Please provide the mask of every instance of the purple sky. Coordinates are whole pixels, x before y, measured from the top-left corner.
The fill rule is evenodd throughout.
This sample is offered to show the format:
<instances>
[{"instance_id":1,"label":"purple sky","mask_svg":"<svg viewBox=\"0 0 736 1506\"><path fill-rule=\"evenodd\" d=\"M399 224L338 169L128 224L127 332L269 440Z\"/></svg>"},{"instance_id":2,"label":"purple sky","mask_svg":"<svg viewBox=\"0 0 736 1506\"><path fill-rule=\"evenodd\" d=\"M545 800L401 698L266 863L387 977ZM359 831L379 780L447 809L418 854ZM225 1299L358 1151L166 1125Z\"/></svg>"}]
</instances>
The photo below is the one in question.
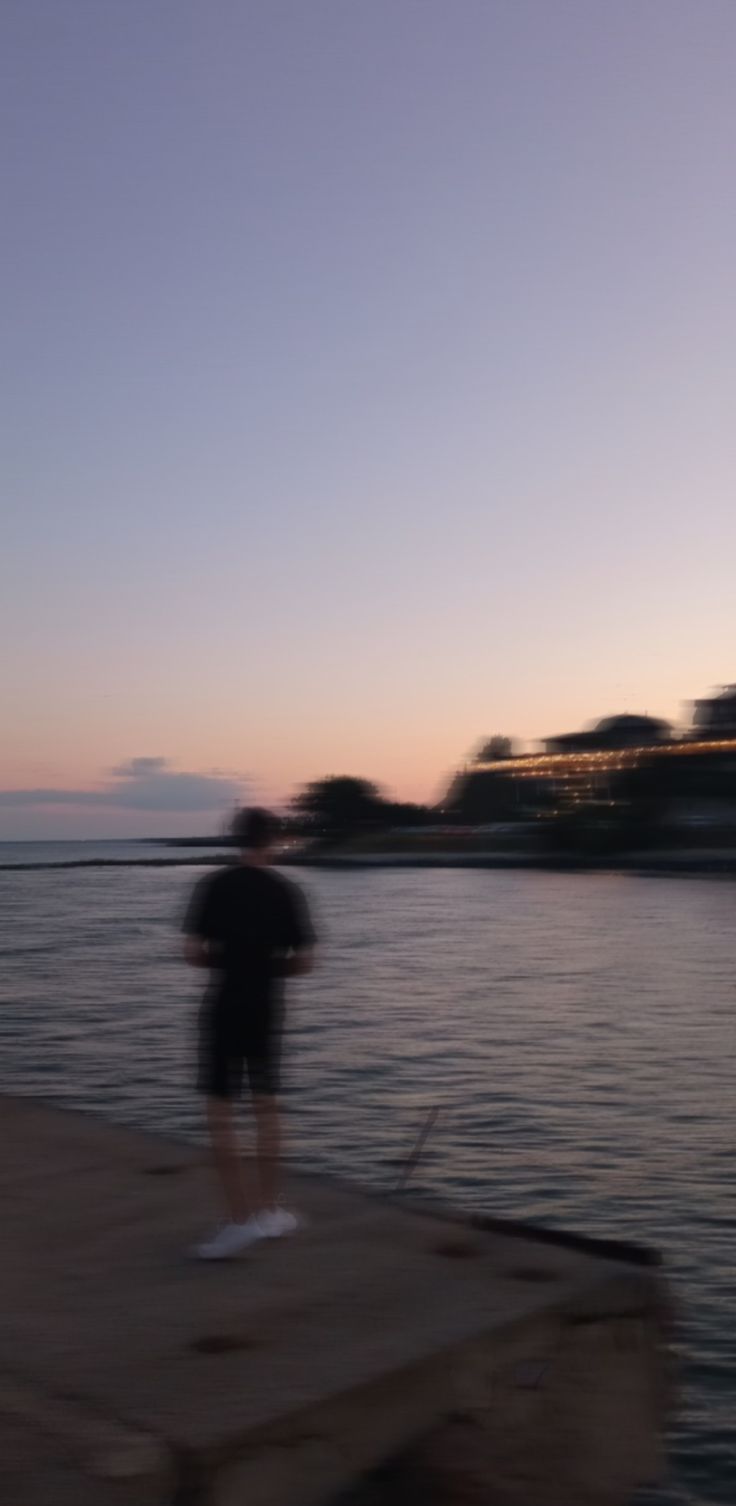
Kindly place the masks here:
<instances>
[{"instance_id":1,"label":"purple sky","mask_svg":"<svg viewBox=\"0 0 736 1506\"><path fill-rule=\"evenodd\" d=\"M235 790L279 802L302 780L330 772L367 774L407 798L429 798L482 735L508 731L530 741L621 709L681 716L683 702L736 675L735 526L736 6L732 0L308 0L125 0L6 0L2 9L4 209L4 566L0 837L208 830Z\"/></svg>"}]
</instances>

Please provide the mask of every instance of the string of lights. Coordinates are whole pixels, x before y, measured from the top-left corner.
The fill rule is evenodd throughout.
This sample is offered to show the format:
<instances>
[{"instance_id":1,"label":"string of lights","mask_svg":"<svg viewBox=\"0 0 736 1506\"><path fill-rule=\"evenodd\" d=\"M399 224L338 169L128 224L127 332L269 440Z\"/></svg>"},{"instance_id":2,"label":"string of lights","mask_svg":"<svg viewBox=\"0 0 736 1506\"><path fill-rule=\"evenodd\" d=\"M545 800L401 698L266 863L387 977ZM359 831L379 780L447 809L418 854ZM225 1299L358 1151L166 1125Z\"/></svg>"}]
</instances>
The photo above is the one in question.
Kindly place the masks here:
<instances>
[{"instance_id":1,"label":"string of lights","mask_svg":"<svg viewBox=\"0 0 736 1506\"><path fill-rule=\"evenodd\" d=\"M562 778L576 774L617 772L634 767L653 758L711 755L715 752L736 753L736 738L697 740L685 739L623 749L568 753L547 753L523 755L506 759L479 761L474 767L480 772L501 773L519 778Z\"/></svg>"}]
</instances>

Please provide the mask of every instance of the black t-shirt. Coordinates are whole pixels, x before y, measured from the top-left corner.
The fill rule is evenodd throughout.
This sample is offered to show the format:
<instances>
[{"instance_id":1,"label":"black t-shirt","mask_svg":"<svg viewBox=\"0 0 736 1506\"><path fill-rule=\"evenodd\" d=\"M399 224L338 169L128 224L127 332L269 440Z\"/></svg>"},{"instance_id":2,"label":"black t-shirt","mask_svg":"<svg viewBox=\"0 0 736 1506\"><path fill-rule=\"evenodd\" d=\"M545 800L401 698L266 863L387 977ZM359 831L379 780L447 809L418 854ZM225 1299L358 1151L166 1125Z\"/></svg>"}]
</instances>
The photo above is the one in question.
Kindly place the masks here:
<instances>
[{"instance_id":1,"label":"black t-shirt","mask_svg":"<svg viewBox=\"0 0 736 1506\"><path fill-rule=\"evenodd\" d=\"M313 945L315 937L306 902L300 890L271 869L238 863L204 879L195 887L184 922L184 932L207 941L217 975L217 994L232 1001L265 1000L272 994L276 981L283 970L283 961L290 952Z\"/></svg>"}]
</instances>

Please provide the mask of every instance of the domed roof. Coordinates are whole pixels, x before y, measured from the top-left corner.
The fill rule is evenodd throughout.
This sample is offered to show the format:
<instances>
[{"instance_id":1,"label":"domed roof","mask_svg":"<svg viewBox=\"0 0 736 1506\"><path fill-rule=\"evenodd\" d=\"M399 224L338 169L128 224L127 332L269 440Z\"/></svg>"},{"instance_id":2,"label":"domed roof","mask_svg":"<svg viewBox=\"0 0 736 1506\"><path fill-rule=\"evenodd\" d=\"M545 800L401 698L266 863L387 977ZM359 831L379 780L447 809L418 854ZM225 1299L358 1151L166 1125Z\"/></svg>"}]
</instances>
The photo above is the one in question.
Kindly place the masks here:
<instances>
[{"instance_id":1,"label":"domed roof","mask_svg":"<svg viewBox=\"0 0 736 1506\"><path fill-rule=\"evenodd\" d=\"M617 733L629 735L640 734L644 739L661 740L671 735L671 729L670 724L661 719L642 714L621 714L604 718L597 723L595 731L599 733Z\"/></svg>"}]
</instances>

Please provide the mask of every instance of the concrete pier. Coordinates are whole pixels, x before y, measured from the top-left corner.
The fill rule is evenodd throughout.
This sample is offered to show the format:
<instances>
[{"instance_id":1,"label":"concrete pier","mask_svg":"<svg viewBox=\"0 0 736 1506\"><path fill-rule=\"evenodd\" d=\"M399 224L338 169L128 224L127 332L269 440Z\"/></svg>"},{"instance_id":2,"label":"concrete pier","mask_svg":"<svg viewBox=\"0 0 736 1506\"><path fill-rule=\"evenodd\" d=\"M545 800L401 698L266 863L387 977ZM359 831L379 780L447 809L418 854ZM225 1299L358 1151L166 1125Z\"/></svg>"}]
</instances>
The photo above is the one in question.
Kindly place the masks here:
<instances>
[{"instance_id":1,"label":"concrete pier","mask_svg":"<svg viewBox=\"0 0 736 1506\"><path fill-rule=\"evenodd\" d=\"M305 1229L290 1240L260 1244L232 1263L198 1264L186 1254L218 1212L203 1152L25 1100L1 1099L3 1224L0 1260L4 1314L0 1330L0 1499L9 1506L315 1506L341 1499L444 1501L483 1501L498 1506L600 1506L628 1502L637 1486L655 1478L662 1468L660 1438L668 1404L667 1303L660 1272L644 1253L492 1222L486 1228L424 1213L312 1178L293 1178L289 1198L305 1216Z\"/></svg>"}]
</instances>

